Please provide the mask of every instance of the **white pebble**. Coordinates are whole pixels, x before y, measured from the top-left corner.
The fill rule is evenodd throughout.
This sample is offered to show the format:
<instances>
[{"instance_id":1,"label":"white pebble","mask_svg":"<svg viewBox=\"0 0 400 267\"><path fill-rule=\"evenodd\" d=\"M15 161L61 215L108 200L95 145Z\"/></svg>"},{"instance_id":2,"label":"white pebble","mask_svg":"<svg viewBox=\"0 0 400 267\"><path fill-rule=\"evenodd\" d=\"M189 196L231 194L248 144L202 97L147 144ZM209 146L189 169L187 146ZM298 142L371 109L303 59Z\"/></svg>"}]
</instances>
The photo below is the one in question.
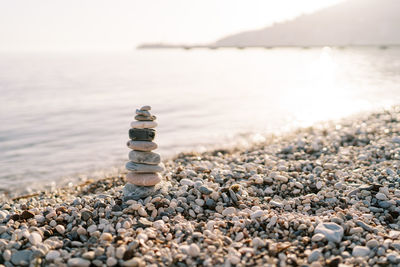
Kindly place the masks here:
<instances>
[{"instance_id":1,"label":"white pebble","mask_svg":"<svg viewBox=\"0 0 400 267\"><path fill-rule=\"evenodd\" d=\"M95 257L95 251L88 251L82 254L82 258L89 260L93 260Z\"/></svg>"},{"instance_id":2,"label":"white pebble","mask_svg":"<svg viewBox=\"0 0 400 267\"><path fill-rule=\"evenodd\" d=\"M318 190L322 188L323 184L321 181L319 181L316 183L316 187Z\"/></svg>"},{"instance_id":3,"label":"white pebble","mask_svg":"<svg viewBox=\"0 0 400 267\"><path fill-rule=\"evenodd\" d=\"M282 175L277 175L275 178L275 180L277 180L283 183L287 183L288 182L288 178Z\"/></svg>"},{"instance_id":4,"label":"white pebble","mask_svg":"<svg viewBox=\"0 0 400 267\"><path fill-rule=\"evenodd\" d=\"M141 241L146 242L148 240L148 236L144 233L140 233L137 237L138 240Z\"/></svg>"},{"instance_id":5,"label":"white pebble","mask_svg":"<svg viewBox=\"0 0 400 267\"><path fill-rule=\"evenodd\" d=\"M325 240L325 237L322 233L318 233L312 236L312 241L314 242L318 242L323 240L324 238Z\"/></svg>"},{"instance_id":6,"label":"white pebble","mask_svg":"<svg viewBox=\"0 0 400 267\"><path fill-rule=\"evenodd\" d=\"M148 215L144 208L142 207L141 206L138 210L138 214L143 217L147 217Z\"/></svg>"},{"instance_id":7,"label":"white pebble","mask_svg":"<svg viewBox=\"0 0 400 267\"><path fill-rule=\"evenodd\" d=\"M355 257L364 257L369 255L370 251L371 250L367 247L363 246L356 246L353 248L352 255Z\"/></svg>"},{"instance_id":8,"label":"white pebble","mask_svg":"<svg viewBox=\"0 0 400 267\"><path fill-rule=\"evenodd\" d=\"M107 266L114 266L119 262L113 257L109 257L106 262Z\"/></svg>"},{"instance_id":9,"label":"white pebble","mask_svg":"<svg viewBox=\"0 0 400 267\"><path fill-rule=\"evenodd\" d=\"M240 258L234 255L229 255L228 258L230 263L234 264L235 265L239 263L240 262Z\"/></svg>"},{"instance_id":10,"label":"white pebble","mask_svg":"<svg viewBox=\"0 0 400 267\"><path fill-rule=\"evenodd\" d=\"M7 214L3 211L0 210L0 220L4 220L6 218Z\"/></svg>"},{"instance_id":11,"label":"white pebble","mask_svg":"<svg viewBox=\"0 0 400 267\"><path fill-rule=\"evenodd\" d=\"M261 247L265 246L265 242L260 238L259 237L255 237L252 241L253 246L259 248L257 247Z\"/></svg>"},{"instance_id":12,"label":"white pebble","mask_svg":"<svg viewBox=\"0 0 400 267\"><path fill-rule=\"evenodd\" d=\"M236 208L232 207L227 207L229 208L225 208L222 212L222 215L225 216L230 216L236 214Z\"/></svg>"},{"instance_id":13,"label":"white pebble","mask_svg":"<svg viewBox=\"0 0 400 267\"><path fill-rule=\"evenodd\" d=\"M387 196L385 194L378 192L380 193L377 193L375 197L379 200L388 200Z\"/></svg>"},{"instance_id":14,"label":"white pebble","mask_svg":"<svg viewBox=\"0 0 400 267\"><path fill-rule=\"evenodd\" d=\"M90 233L92 233L96 231L97 230L97 226L93 224L91 225L87 228L87 232Z\"/></svg>"},{"instance_id":15,"label":"white pebble","mask_svg":"<svg viewBox=\"0 0 400 267\"><path fill-rule=\"evenodd\" d=\"M180 182L181 185L186 185L191 186L195 183L193 181L185 178L183 179L181 179Z\"/></svg>"},{"instance_id":16,"label":"white pebble","mask_svg":"<svg viewBox=\"0 0 400 267\"><path fill-rule=\"evenodd\" d=\"M91 263L89 260L87 260L80 258L70 258L67 263L69 265L67 266L74 267L89 267Z\"/></svg>"},{"instance_id":17,"label":"white pebble","mask_svg":"<svg viewBox=\"0 0 400 267\"><path fill-rule=\"evenodd\" d=\"M195 257L199 255L200 253L200 249L196 244L192 243L189 247L188 252L190 256Z\"/></svg>"},{"instance_id":18,"label":"white pebble","mask_svg":"<svg viewBox=\"0 0 400 267\"><path fill-rule=\"evenodd\" d=\"M131 226L130 222L126 221L125 221L122 226L123 226L124 229L129 229Z\"/></svg>"},{"instance_id":19,"label":"white pebble","mask_svg":"<svg viewBox=\"0 0 400 267\"><path fill-rule=\"evenodd\" d=\"M6 249L3 253L3 257L5 261L10 261L11 259L11 255L12 257L11 251L8 249Z\"/></svg>"},{"instance_id":20,"label":"white pebble","mask_svg":"<svg viewBox=\"0 0 400 267\"><path fill-rule=\"evenodd\" d=\"M116 258L121 259L122 259L126 251L126 250L125 246L121 246L117 248L115 254Z\"/></svg>"},{"instance_id":21,"label":"white pebble","mask_svg":"<svg viewBox=\"0 0 400 267\"><path fill-rule=\"evenodd\" d=\"M262 210L258 210L254 212L250 215L250 216L252 220L254 220L263 216L264 215L264 211Z\"/></svg>"},{"instance_id":22,"label":"white pebble","mask_svg":"<svg viewBox=\"0 0 400 267\"><path fill-rule=\"evenodd\" d=\"M29 241L32 245L36 245L42 242L42 238L40 234L36 232L34 232L30 234L29 237Z\"/></svg>"},{"instance_id":23,"label":"white pebble","mask_svg":"<svg viewBox=\"0 0 400 267\"><path fill-rule=\"evenodd\" d=\"M57 225L55 228L57 232L61 233L59 234L64 234L65 233L65 229L63 225Z\"/></svg>"},{"instance_id":24,"label":"white pebble","mask_svg":"<svg viewBox=\"0 0 400 267\"><path fill-rule=\"evenodd\" d=\"M163 228L165 225L164 221L162 220L158 220L153 223L153 227L159 230Z\"/></svg>"}]
</instances>

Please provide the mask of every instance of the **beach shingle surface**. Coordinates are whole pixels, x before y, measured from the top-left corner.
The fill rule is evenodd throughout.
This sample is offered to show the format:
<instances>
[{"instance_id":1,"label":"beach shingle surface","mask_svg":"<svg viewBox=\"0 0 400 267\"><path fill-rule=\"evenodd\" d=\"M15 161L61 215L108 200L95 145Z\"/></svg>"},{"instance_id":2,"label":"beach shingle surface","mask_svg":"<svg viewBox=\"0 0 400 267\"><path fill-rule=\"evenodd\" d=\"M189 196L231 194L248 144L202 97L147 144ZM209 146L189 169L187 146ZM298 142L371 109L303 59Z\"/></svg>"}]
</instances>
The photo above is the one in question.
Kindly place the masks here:
<instances>
[{"instance_id":1,"label":"beach shingle surface","mask_svg":"<svg viewBox=\"0 0 400 267\"><path fill-rule=\"evenodd\" d=\"M123 201L122 190L125 180L124 175L88 182L79 186L66 188L3 202L0 209L0 263L6 266L38 264L45 266L152 266L168 265L177 266L223 266L288 265L337 266L341 263L360 266L389 265L395 266L400 263L400 186L400 108L389 110L318 127L303 129L284 135L271 138L266 142L249 148L213 151L200 154L182 154L166 162L163 176L172 186L169 191L140 200Z\"/></svg>"}]
</instances>

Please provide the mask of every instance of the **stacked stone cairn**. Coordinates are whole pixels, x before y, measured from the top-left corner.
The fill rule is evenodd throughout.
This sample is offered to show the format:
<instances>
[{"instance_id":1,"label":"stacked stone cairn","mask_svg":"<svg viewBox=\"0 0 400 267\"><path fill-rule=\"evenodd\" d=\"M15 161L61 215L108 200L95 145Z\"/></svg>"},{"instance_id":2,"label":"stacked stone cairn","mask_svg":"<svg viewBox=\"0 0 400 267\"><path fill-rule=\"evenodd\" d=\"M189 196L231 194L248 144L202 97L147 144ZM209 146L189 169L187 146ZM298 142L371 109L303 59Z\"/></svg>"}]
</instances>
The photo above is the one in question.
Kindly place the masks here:
<instances>
[{"instance_id":1,"label":"stacked stone cairn","mask_svg":"<svg viewBox=\"0 0 400 267\"><path fill-rule=\"evenodd\" d=\"M126 177L127 183L123 191L125 200L133 199L137 200L138 199L147 197L149 195L155 194L162 188L158 185L162 180L160 172L164 171L164 167L161 162L161 158L159 154L151 151L158 147L156 143L153 142L156 132L153 128L157 127L157 123L155 122L156 116L150 114L151 106L144 106L136 111L135 121L131 122L131 128L129 131L129 139L127 145L131 150L129 154L129 162L126 163L126 169L129 171Z\"/></svg>"}]
</instances>

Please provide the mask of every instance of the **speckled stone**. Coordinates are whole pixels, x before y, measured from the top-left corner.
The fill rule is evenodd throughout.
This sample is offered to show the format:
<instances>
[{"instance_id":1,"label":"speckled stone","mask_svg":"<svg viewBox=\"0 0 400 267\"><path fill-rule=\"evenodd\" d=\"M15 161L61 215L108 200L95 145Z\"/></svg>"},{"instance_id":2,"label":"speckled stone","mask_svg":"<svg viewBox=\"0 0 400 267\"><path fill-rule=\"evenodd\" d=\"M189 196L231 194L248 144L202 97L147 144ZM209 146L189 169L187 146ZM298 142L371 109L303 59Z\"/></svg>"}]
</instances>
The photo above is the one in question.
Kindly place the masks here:
<instances>
[{"instance_id":1,"label":"speckled stone","mask_svg":"<svg viewBox=\"0 0 400 267\"><path fill-rule=\"evenodd\" d=\"M157 173L139 173L129 172L126 177L128 183L141 186L153 186L160 182L161 180L161 175Z\"/></svg>"},{"instance_id":2,"label":"speckled stone","mask_svg":"<svg viewBox=\"0 0 400 267\"><path fill-rule=\"evenodd\" d=\"M130 125L131 125L132 128L137 128L141 129L148 128L153 128L157 127L157 123L154 121L132 121Z\"/></svg>"},{"instance_id":3,"label":"speckled stone","mask_svg":"<svg viewBox=\"0 0 400 267\"><path fill-rule=\"evenodd\" d=\"M127 146L131 149L141 151L151 151L157 149L158 145L154 142L144 141L136 141L130 140L127 142Z\"/></svg>"},{"instance_id":4,"label":"speckled stone","mask_svg":"<svg viewBox=\"0 0 400 267\"><path fill-rule=\"evenodd\" d=\"M156 120L156 116L152 115L150 116L136 115L135 118L135 120L142 121L152 121Z\"/></svg>"},{"instance_id":5,"label":"speckled stone","mask_svg":"<svg viewBox=\"0 0 400 267\"><path fill-rule=\"evenodd\" d=\"M151 173L160 172L164 171L164 166L162 163L158 165L141 164L139 163L131 162L131 161L126 163L126 169L132 172L139 173Z\"/></svg>"},{"instance_id":6,"label":"speckled stone","mask_svg":"<svg viewBox=\"0 0 400 267\"><path fill-rule=\"evenodd\" d=\"M157 153L152 152L148 152L132 150L132 151L129 152L129 160L136 163L145 164L156 165L160 163L161 162L161 158L159 154Z\"/></svg>"}]
</instances>

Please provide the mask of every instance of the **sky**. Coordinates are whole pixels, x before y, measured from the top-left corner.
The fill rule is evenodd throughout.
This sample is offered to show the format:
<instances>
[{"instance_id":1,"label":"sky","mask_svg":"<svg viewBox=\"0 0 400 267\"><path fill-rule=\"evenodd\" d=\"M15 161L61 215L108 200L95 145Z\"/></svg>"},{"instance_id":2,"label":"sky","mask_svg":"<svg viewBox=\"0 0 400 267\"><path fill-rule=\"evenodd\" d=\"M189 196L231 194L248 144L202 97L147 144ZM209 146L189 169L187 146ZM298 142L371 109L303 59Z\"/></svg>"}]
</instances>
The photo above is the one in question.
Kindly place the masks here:
<instances>
[{"instance_id":1,"label":"sky","mask_svg":"<svg viewBox=\"0 0 400 267\"><path fill-rule=\"evenodd\" d=\"M344 0L140 0L20 0L0 0L0 51L35 51L80 50L130 50L141 43L167 42L172 43L205 43L212 42L224 36L246 30L259 29L276 22L293 18L304 13L309 13L340 2Z\"/></svg>"}]
</instances>

